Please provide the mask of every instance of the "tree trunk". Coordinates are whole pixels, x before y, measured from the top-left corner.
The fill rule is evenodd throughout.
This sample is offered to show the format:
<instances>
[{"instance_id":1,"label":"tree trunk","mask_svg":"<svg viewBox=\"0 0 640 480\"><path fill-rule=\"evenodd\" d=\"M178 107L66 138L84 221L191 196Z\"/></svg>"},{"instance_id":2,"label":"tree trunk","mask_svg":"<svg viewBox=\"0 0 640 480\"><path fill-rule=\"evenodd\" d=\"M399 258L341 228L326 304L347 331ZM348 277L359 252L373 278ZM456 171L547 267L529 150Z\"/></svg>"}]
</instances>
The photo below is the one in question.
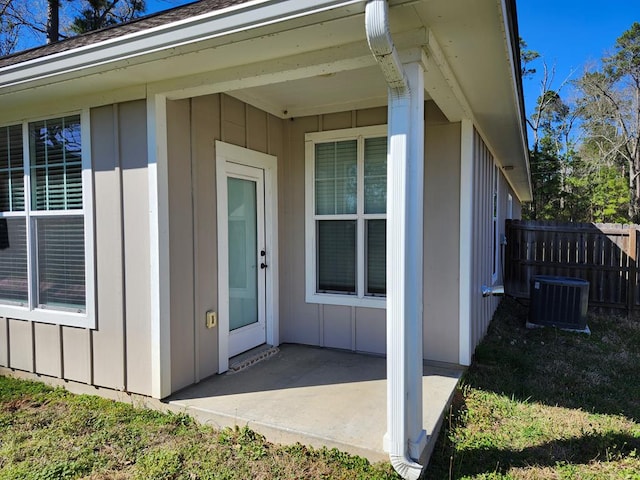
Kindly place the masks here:
<instances>
[{"instance_id":1,"label":"tree trunk","mask_svg":"<svg viewBox=\"0 0 640 480\"><path fill-rule=\"evenodd\" d=\"M47 0L47 27L46 25L47 44L55 43L59 41L59 0Z\"/></svg>"}]
</instances>

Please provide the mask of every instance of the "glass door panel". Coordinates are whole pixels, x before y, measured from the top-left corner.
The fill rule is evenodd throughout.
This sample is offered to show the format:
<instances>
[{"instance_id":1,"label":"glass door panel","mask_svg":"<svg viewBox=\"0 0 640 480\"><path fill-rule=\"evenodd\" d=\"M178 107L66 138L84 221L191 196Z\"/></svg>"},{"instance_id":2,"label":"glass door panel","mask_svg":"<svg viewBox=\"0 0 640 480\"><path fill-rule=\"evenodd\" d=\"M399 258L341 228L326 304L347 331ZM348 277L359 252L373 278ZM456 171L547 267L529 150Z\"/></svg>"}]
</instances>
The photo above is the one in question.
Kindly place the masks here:
<instances>
[{"instance_id":1,"label":"glass door panel","mask_svg":"<svg viewBox=\"0 0 640 480\"><path fill-rule=\"evenodd\" d=\"M258 278L257 201L256 182L251 180L228 177L227 182L228 196L229 286L229 330L232 331L259 322L258 293Z\"/></svg>"}]
</instances>

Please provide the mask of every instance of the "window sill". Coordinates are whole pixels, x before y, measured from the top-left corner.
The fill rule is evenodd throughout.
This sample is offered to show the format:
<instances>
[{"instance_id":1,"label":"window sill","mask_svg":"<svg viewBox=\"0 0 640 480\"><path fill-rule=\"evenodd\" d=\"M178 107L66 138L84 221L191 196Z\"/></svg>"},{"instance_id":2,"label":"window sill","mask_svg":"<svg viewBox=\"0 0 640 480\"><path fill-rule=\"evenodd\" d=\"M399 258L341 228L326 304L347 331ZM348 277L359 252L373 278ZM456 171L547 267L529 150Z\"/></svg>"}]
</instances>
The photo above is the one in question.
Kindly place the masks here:
<instances>
[{"instance_id":1,"label":"window sill","mask_svg":"<svg viewBox=\"0 0 640 480\"><path fill-rule=\"evenodd\" d=\"M47 309L38 309L30 310L24 307L7 305L0 305L0 317L11 319L31 321L42 323L74 327L95 329L95 318L87 313L77 313L66 311Z\"/></svg>"},{"instance_id":2,"label":"window sill","mask_svg":"<svg viewBox=\"0 0 640 480\"><path fill-rule=\"evenodd\" d=\"M386 297L358 297L354 295L324 294L316 293L306 294L306 303L315 304L347 306L367 308L386 309Z\"/></svg>"}]
</instances>

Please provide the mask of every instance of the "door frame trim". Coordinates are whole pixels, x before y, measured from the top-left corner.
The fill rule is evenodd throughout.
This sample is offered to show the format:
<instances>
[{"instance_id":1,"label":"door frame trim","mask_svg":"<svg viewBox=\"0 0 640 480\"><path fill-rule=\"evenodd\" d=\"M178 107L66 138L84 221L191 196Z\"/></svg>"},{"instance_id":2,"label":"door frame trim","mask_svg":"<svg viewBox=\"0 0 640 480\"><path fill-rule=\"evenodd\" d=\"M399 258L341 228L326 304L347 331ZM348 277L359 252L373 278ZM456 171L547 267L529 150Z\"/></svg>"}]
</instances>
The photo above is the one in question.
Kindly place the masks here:
<instances>
[{"instance_id":1,"label":"door frame trim","mask_svg":"<svg viewBox=\"0 0 640 480\"><path fill-rule=\"evenodd\" d=\"M274 346L279 345L279 319L278 246L277 183L277 157L216 140L215 145L216 173L217 220L218 296L218 352L219 362L218 374L228 370L229 362L228 340L229 334L229 296L228 273L228 236L226 219L227 215L227 163L240 164L264 170L265 210L265 242L268 247L266 259L268 267L266 273L266 297L265 314L267 343Z\"/></svg>"}]
</instances>

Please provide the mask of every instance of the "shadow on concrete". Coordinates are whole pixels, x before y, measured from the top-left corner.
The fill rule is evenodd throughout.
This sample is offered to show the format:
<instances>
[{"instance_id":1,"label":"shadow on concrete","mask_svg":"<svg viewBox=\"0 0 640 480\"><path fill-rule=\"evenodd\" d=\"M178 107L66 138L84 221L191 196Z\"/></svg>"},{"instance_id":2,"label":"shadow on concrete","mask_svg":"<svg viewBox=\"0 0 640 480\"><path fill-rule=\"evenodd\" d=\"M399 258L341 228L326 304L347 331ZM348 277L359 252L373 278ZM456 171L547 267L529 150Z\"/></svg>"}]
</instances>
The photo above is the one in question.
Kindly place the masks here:
<instances>
[{"instance_id":1,"label":"shadow on concrete","mask_svg":"<svg viewBox=\"0 0 640 480\"><path fill-rule=\"evenodd\" d=\"M213 397L247 393L347 383L377 381L386 379L386 360L380 357L292 344L283 344L278 353L248 368L236 373L227 373L210 377L197 384L180 391L171 396L168 400L175 400L188 398Z\"/></svg>"},{"instance_id":2,"label":"shadow on concrete","mask_svg":"<svg viewBox=\"0 0 640 480\"><path fill-rule=\"evenodd\" d=\"M350 384L364 382L386 381L386 359L378 356L291 344L282 344L278 353L240 372L215 375L176 393L166 400L175 400L223 396L259 392L329 385ZM423 374L444 376L457 379L461 373L457 370L430 366L425 366Z\"/></svg>"},{"instance_id":3,"label":"shadow on concrete","mask_svg":"<svg viewBox=\"0 0 640 480\"><path fill-rule=\"evenodd\" d=\"M176 393L164 401L174 411L185 411L216 427L248 426L274 442L289 443L299 442L316 447L333 447L376 461L389 459L383 449L383 438L386 431L386 360L380 357L306 346L286 344L280 347L280 352L238 373L216 375ZM435 443L443 414L449 403L461 374L460 370L425 366L423 378L423 425L431 441Z\"/></svg>"}]
</instances>

